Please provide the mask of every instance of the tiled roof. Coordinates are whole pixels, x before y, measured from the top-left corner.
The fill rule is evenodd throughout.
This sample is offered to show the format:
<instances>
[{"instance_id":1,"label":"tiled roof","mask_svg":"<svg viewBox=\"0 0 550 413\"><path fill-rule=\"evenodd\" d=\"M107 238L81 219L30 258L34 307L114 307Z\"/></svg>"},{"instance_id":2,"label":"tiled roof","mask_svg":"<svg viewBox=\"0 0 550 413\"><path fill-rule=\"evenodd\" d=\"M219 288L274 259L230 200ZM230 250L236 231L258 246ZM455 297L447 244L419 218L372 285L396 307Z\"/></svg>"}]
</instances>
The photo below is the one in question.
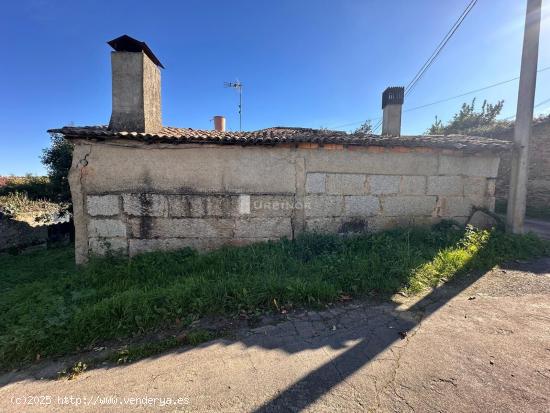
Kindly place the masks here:
<instances>
[{"instance_id":1,"label":"tiled roof","mask_svg":"<svg viewBox=\"0 0 550 413\"><path fill-rule=\"evenodd\" d=\"M306 143L393 147L397 146L412 147L430 147L446 149L455 149L467 151L504 151L511 148L511 143L502 140L460 135L451 135L445 136L437 135L392 137L357 133L350 134L346 132L292 127L277 127L247 132L221 132L213 130L198 130L187 128L163 127L158 133L118 132L110 130L105 126L89 126L79 127L67 126L60 129L52 129L47 132L61 134L70 139L91 139L98 140L121 139L133 140L151 143L161 143L180 144L193 143L239 145L275 145L285 143Z\"/></svg>"}]
</instances>

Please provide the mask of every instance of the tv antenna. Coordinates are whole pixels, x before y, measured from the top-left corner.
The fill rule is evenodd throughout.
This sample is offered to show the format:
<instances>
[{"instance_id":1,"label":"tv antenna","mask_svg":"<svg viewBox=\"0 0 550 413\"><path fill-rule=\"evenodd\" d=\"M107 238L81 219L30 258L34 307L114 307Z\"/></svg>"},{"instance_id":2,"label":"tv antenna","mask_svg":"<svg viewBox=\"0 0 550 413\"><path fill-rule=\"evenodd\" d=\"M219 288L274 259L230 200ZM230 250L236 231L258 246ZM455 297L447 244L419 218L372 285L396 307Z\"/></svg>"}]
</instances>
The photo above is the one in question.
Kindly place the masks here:
<instances>
[{"instance_id":1,"label":"tv antenna","mask_svg":"<svg viewBox=\"0 0 550 413\"><path fill-rule=\"evenodd\" d=\"M239 91L239 104L238 108L239 118L239 130L242 131L242 92L243 84L238 80L235 82L224 82L224 87L229 88L233 88Z\"/></svg>"}]
</instances>

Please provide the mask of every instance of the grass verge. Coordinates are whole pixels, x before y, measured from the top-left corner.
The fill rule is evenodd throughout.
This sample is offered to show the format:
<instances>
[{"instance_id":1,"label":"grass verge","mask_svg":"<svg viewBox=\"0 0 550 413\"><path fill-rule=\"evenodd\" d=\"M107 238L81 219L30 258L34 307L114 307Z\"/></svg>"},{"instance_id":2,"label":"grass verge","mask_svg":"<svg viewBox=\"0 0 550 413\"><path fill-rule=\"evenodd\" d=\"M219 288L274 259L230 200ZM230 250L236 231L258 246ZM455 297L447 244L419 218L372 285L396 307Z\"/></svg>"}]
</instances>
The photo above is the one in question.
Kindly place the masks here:
<instances>
[{"instance_id":1,"label":"grass verge","mask_svg":"<svg viewBox=\"0 0 550 413\"><path fill-rule=\"evenodd\" d=\"M5 368L42 358L90 349L109 340L135 338L157 330L184 327L201 317L211 315L232 315L305 307L321 306L347 296L358 297L369 294L389 295L400 290L416 292L473 269L487 269L505 260L530 258L550 253L550 244L532 235L512 236L497 232L467 230L445 223L431 229L404 229L347 238L330 235L304 235L293 241L285 240L242 247L228 247L206 254L199 254L189 249L167 253L159 252L141 255L130 260L114 257L93 260L87 267L77 268L73 265L73 253L71 248L58 248L26 255L0 257L0 367ZM138 351L148 354L159 351L153 346Z\"/></svg>"}]
</instances>

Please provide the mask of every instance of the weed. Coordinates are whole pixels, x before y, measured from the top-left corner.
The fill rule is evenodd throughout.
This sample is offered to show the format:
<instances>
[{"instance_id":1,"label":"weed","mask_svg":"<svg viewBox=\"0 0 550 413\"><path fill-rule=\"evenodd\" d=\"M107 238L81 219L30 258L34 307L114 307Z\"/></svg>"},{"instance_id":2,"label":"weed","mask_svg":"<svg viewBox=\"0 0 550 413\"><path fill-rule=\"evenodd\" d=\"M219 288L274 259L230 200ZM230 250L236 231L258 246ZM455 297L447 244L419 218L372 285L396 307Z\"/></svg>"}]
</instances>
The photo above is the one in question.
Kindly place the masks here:
<instances>
[{"instance_id":1,"label":"weed","mask_svg":"<svg viewBox=\"0 0 550 413\"><path fill-rule=\"evenodd\" d=\"M75 378L80 374L87 370L89 366L84 362L81 361L77 362L71 367L67 369L63 369L62 371L58 372L58 379L66 378L69 380L71 380Z\"/></svg>"},{"instance_id":2,"label":"weed","mask_svg":"<svg viewBox=\"0 0 550 413\"><path fill-rule=\"evenodd\" d=\"M184 328L200 317L211 315L234 316L256 314L267 311L284 312L295 307L318 307L341 299L375 294L386 296L398 291L417 292L472 269L487 269L505 260L530 258L550 253L549 244L532 235L512 236L496 231L492 232L460 229L455 225L444 223L431 229L402 229L345 238L334 235L303 234L296 239L256 244L244 247L226 247L203 255L189 249L172 252L156 252L141 255L129 260L120 257L94 258L86 267L78 268L73 265L74 254L70 248L59 248L36 252L23 256L1 256L0 264L0 367L4 368L35 360L38 354L44 358L90 349L109 340L135 338L163 329ZM122 363L175 346L175 339L170 339L136 348L128 347L118 356ZM208 332L195 331L187 334L188 344L196 344L212 338Z\"/></svg>"}]
</instances>

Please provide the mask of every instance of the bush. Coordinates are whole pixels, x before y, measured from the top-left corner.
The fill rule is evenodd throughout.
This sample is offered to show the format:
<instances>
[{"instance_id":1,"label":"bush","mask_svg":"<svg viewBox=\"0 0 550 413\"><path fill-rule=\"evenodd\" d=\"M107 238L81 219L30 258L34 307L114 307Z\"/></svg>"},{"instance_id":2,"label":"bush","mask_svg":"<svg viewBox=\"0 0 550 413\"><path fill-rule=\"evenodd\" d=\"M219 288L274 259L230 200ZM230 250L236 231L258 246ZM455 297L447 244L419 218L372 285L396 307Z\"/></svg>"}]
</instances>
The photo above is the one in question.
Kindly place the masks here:
<instances>
[{"instance_id":1,"label":"bush","mask_svg":"<svg viewBox=\"0 0 550 413\"><path fill-rule=\"evenodd\" d=\"M67 207L66 204L53 203L46 200L37 200L29 199L26 193L15 192L0 196L0 216L4 215L11 218L18 218L24 215L30 215L34 217L36 222L48 222L64 212Z\"/></svg>"},{"instance_id":2,"label":"bush","mask_svg":"<svg viewBox=\"0 0 550 413\"><path fill-rule=\"evenodd\" d=\"M29 199L34 200L51 199L54 197L54 193L48 177L44 176L39 176L27 175L23 177L11 176L4 176L0 177L0 196L4 196L17 193L24 193Z\"/></svg>"},{"instance_id":3,"label":"bush","mask_svg":"<svg viewBox=\"0 0 550 413\"><path fill-rule=\"evenodd\" d=\"M71 199L68 177L69 170L71 166L73 147L63 136L56 134L52 134L50 147L43 150L41 160L47 169L50 182L51 189L53 196L52 200L67 202Z\"/></svg>"}]
</instances>

